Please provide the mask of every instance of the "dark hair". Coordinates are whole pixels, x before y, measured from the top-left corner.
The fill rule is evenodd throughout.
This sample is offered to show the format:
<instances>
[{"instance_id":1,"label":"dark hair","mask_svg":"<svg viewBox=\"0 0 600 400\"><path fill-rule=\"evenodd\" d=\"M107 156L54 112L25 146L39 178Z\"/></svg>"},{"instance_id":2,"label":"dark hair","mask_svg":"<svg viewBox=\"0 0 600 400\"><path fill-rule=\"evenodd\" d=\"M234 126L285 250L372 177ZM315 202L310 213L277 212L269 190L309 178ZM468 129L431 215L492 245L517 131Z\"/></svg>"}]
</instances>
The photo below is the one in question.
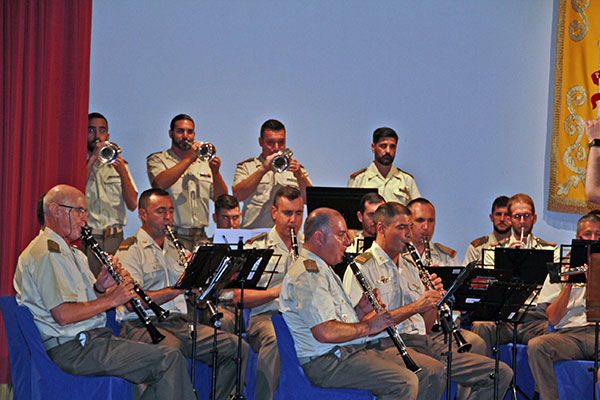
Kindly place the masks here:
<instances>
[{"instance_id":1,"label":"dark hair","mask_svg":"<svg viewBox=\"0 0 600 400\"><path fill-rule=\"evenodd\" d=\"M502 195L502 196L497 197L494 201L492 205L492 209L491 212L494 213L494 212L497 208L506 207L508 207L507 206L509 199L507 196Z\"/></svg>"},{"instance_id":2,"label":"dark hair","mask_svg":"<svg viewBox=\"0 0 600 400\"><path fill-rule=\"evenodd\" d=\"M187 120L191 121L195 129L195 125L194 121L191 116L190 116L186 114L179 114L174 117L173 118L170 123L170 130L173 130L176 122L180 120Z\"/></svg>"},{"instance_id":3,"label":"dark hair","mask_svg":"<svg viewBox=\"0 0 600 400\"><path fill-rule=\"evenodd\" d=\"M377 223L382 222L386 224L389 223L390 220L398 215L405 215L410 216L411 214L409 208L397 202L388 202L381 205L376 209L373 220Z\"/></svg>"},{"instance_id":4,"label":"dark hair","mask_svg":"<svg viewBox=\"0 0 600 400\"><path fill-rule=\"evenodd\" d=\"M519 193L514 195L508 200L507 206L508 210L512 217L512 212L511 208L514 203L521 202L530 205L532 213L535 214L535 207L534 203L532 199L529 195L521 193Z\"/></svg>"},{"instance_id":5,"label":"dark hair","mask_svg":"<svg viewBox=\"0 0 600 400\"><path fill-rule=\"evenodd\" d=\"M97 112L93 112L88 114L88 121L95 118L103 119L108 127L108 122L105 116Z\"/></svg>"},{"instance_id":6,"label":"dark hair","mask_svg":"<svg viewBox=\"0 0 600 400\"><path fill-rule=\"evenodd\" d=\"M367 203L384 203L385 199L380 195L376 192L369 192L362 197L360 201L360 205L359 210L361 214L365 212L366 204Z\"/></svg>"},{"instance_id":7,"label":"dark hair","mask_svg":"<svg viewBox=\"0 0 600 400\"><path fill-rule=\"evenodd\" d=\"M576 228L576 233L579 234L582 224L587 221L595 223L600 223L600 216L597 210L594 210L584 215L578 220Z\"/></svg>"},{"instance_id":8,"label":"dark hair","mask_svg":"<svg viewBox=\"0 0 600 400\"><path fill-rule=\"evenodd\" d=\"M221 194L214 203L215 213L218 213L222 209L231 210L239 207L239 203L236 197L228 194Z\"/></svg>"},{"instance_id":9,"label":"dark hair","mask_svg":"<svg viewBox=\"0 0 600 400\"><path fill-rule=\"evenodd\" d=\"M398 139L398 136L396 132L391 128L387 127L381 127L376 129L373 133L373 139L372 143L375 144L380 140L384 138L392 138L396 140L397 143Z\"/></svg>"},{"instance_id":10,"label":"dark hair","mask_svg":"<svg viewBox=\"0 0 600 400\"><path fill-rule=\"evenodd\" d=\"M285 131L285 127L284 124L277 120L273 119L269 119L262 124L260 131L260 135L261 139L264 135L265 130L277 131L281 131L281 130Z\"/></svg>"},{"instance_id":11,"label":"dark hair","mask_svg":"<svg viewBox=\"0 0 600 400\"><path fill-rule=\"evenodd\" d=\"M301 193L299 189L295 187L289 186L284 186L277 190L274 197L273 204L275 207L279 198L284 197L289 200L294 200L301 197Z\"/></svg>"},{"instance_id":12,"label":"dark hair","mask_svg":"<svg viewBox=\"0 0 600 400\"><path fill-rule=\"evenodd\" d=\"M44 205L44 196L46 195L43 195L38 198L36 208L36 214L38 223L42 226L44 226L45 222Z\"/></svg>"},{"instance_id":13,"label":"dark hair","mask_svg":"<svg viewBox=\"0 0 600 400\"><path fill-rule=\"evenodd\" d=\"M426 198L420 197L410 201L406 206L410 209L411 208L413 204L428 205L430 205L435 211L435 208L433 204L428 200Z\"/></svg>"},{"instance_id":14,"label":"dark hair","mask_svg":"<svg viewBox=\"0 0 600 400\"><path fill-rule=\"evenodd\" d=\"M168 192L162 189L158 188L152 188L144 191L140 196L138 202L138 208L141 209L145 209L147 206L149 199L152 195L154 195L162 197L168 197L170 196Z\"/></svg>"}]
</instances>

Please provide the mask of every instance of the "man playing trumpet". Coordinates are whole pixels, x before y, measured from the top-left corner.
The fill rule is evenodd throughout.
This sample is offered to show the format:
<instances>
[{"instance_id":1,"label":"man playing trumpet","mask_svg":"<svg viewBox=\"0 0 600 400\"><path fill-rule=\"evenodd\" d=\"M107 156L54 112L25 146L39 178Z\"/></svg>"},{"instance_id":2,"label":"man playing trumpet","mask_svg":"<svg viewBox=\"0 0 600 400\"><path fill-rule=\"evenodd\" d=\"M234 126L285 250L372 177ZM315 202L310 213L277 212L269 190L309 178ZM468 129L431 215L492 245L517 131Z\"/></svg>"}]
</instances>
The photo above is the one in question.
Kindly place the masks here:
<instances>
[{"instance_id":1,"label":"man playing trumpet","mask_svg":"<svg viewBox=\"0 0 600 400\"><path fill-rule=\"evenodd\" d=\"M208 161L200 159L198 154L202 143L195 140L195 123L189 115L179 114L171 120L169 133L172 143L170 149L164 151L151 154L147 157L147 172L152 187L163 189L169 192L175 205L174 220L174 229L179 239L188 250L192 250L197 244L208 240L205 229L209 222L209 199L216 199L221 195L227 193L227 187L220 172L221 159L217 156Z\"/></svg>"},{"instance_id":2,"label":"man playing trumpet","mask_svg":"<svg viewBox=\"0 0 600 400\"><path fill-rule=\"evenodd\" d=\"M123 229L126 224L126 208L133 212L136 208L138 192L126 162L115 148L114 157L110 160L99 157L100 151L108 146L110 137L107 120L102 114L94 112L88 115L87 166L86 198L89 210L88 224L92 230L93 237L99 244L102 249L110 254L114 254L123 239ZM101 272L101 265L94 255L86 248L90 269L96 277Z\"/></svg>"}]
</instances>

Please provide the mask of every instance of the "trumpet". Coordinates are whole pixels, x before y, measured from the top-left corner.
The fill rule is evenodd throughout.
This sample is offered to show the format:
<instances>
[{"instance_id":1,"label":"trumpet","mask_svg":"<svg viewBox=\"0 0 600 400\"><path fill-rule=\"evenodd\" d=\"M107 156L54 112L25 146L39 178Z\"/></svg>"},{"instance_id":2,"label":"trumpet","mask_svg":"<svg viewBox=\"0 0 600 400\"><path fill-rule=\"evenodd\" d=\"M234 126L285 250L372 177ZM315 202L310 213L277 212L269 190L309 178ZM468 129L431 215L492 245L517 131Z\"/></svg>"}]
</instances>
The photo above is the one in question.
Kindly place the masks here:
<instances>
[{"instance_id":1,"label":"trumpet","mask_svg":"<svg viewBox=\"0 0 600 400\"><path fill-rule=\"evenodd\" d=\"M198 150L198 158L203 161L207 161L207 162L211 161L215 158L216 154L216 147L211 143L206 142L201 144Z\"/></svg>"},{"instance_id":2,"label":"trumpet","mask_svg":"<svg viewBox=\"0 0 600 400\"><path fill-rule=\"evenodd\" d=\"M275 156L272 161L272 167L274 171L279 173L287 171L290 165L292 160L293 154L292 149L286 148L285 150L277 152Z\"/></svg>"},{"instance_id":3,"label":"trumpet","mask_svg":"<svg viewBox=\"0 0 600 400\"><path fill-rule=\"evenodd\" d=\"M439 305L441 321L437 321L431 329L435 331L440 329L440 325L445 333L452 333L457 345L457 351L461 353L470 351L472 345L465 340L459 329L455 324L452 318L451 310L448 304L444 303ZM407 249L418 271L419 277L426 289L431 290L435 290L435 288L431 276L425 267L421 259L415 246L410 243L406 243Z\"/></svg>"},{"instance_id":4,"label":"trumpet","mask_svg":"<svg viewBox=\"0 0 600 400\"><path fill-rule=\"evenodd\" d=\"M105 141L102 147L100 147L98 154L98 158L101 163L106 164L112 164L116 161L118 157L122 152L121 148L116 143Z\"/></svg>"},{"instance_id":5,"label":"trumpet","mask_svg":"<svg viewBox=\"0 0 600 400\"><path fill-rule=\"evenodd\" d=\"M297 236L294 229L290 227L290 235L292 251L292 260L295 262L299 255L299 247L298 243Z\"/></svg>"},{"instance_id":6,"label":"trumpet","mask_svg":"<svg viewBox=\"0 0 600 400\"><path fill-rule=\"evenodd\" d=\"M375 296L372 288L356 264L356 261L346 254L344 256L344 262L347 262L352 271L376 313L383 311L383 308ZM386 331L399 352L407 368L411 371L416 373L423 369L417 365L407 352L407 348L400 335L396 327L387 327Z\"/></svg>"},{"instance_id":7,"label":"trumpet","mask_svg":"<svg viewBox=\"0 0 600 400\"><path fill-rule=\"evenodd\" d=\"M152 323L148 314L142 305L141 300L153 311L157 319L161 321L167 318L170 312L165 310L152 300L142 289L138 283L134 283L133 291L139 296L130 300L129 303L150 334L153 343L157 344L165 338ZM113 265L106 252L100 249L98 242L93 237L91 228L84 226L81 230L81 237L83 242L89 247L96 257L104 266L118 285L122 282L122 278Z\"/></svg>"},{"instance_id":8,"label":"trumpet","mask_svg":"<svg viewBox=\"0 0 600 400\"><path fill-rule=\"evenodd\" d=\"M165 228L165 232L174 245L178 252L179 258L179 264L187 269L189 264L186 256L184 247L176 236L173 229L169 224ZM205 304L208 311L210 321L215 327L219 328L221 325L221 318L223 317L223 313L219 312L215 306L210 300L206 300Z\"/></svg>"}]
</instances>

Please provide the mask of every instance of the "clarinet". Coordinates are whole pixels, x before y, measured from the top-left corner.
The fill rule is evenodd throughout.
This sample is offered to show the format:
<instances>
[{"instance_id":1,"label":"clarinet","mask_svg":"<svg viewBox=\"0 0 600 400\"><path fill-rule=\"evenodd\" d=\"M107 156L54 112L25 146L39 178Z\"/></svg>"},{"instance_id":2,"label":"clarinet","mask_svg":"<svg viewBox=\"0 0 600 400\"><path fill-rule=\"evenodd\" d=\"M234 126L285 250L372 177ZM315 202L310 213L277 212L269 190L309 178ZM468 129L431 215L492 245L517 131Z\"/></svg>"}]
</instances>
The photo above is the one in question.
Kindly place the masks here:
<instances>
[{"instance_id":1,"label":"clarinet","mask_svg":"<svg viewBox=\"0 0 600 400\"><path fill-rule=\"evenodd\" d=\"M179 264L187 269L189 264L186 256L184 247L176 236L173 229L169 224L164 228L167 235L174 245L178 252L179 258ZM210 300L206 300L205 303L209 315L209 319L212 324L218 328L221 326L221 318L223 317L223 313L219 312L216 306Z\"/></svg>"},{"instance_id":2,"label":"clarinet","mask_svg":"<svg viewBox=\"0 0 600 400\"><path fill-rule=\"evenodd\" d=\"M299 247L297 237L294 229L290 227L290 235L292 251L292 260L295 262L299 255Z\"/></svg>"},{"instance_id":3,"label":"clarinet","mask_svg":"<svg viewBox=\"0 0 600 400\"><path fill-rule=\"evenodd\" d=\"M417 365L407 352L407 348L400 335L396 327L389 327L385 329L390 338L398 350L407 368L414 373L420 372L422 368ZM378 313L384 310L381 305L376 299L372 289L367 280L362 273L354 260L348 260L349 256L345 255L345 261L349 262L348 264L375 311Z\"/></svg>"},{"instance_id":4,"label":"clarinet","mask_svg":"<svg viewBox=\"0 0 600 400\"><path fill-rule=\"evenodd\" d=\"M152 310L159 321L166 319L169 315L169 311L165 310L156 303L147 295L143 291L139 284L134 282L133 291L139 296L128 301L142 323L143 323L151 337L152 343L157 344L165 338L152 323L148 314L142 305L141 299ZM91 228L84 226L81 230L81 237L83 242L89 247L96 257L107 270L117 284L122 282L122 277L115 268L106 252L102 250L97 242L93 237Z\"/></svg>"},{"instance_id":5,"label":"clarinet","mask_svg":"<svg viewBox=\"0 0 600 400\"><path fill-rule=\"evenodd\" d=\"M439 305L441 317L441 327L445 333L452 333L454 339L457 345L457 351L461 353L470 351L472 345L466 341L458 328L452 318L452 314L449 306L445 303ZM430 275L419 255L417 249L411 243L407 242L406 245L408 251L418 271L419 277L424 286L429 290L435 290L435 288ZM435 331L439 330L440 324L437 320L431 330Z\"/></svg>"},{"instance_id":6,"label":"clarinet","mask_svg":"<svg viewBox=\"0 0 600 400\"><path fill-rule=\"evenodd\" d=\"M424 248L424 265L429 266L433 265L432 259L430 242L428 238L425 236L422 240Z\"/></svg>"}]
</instances>

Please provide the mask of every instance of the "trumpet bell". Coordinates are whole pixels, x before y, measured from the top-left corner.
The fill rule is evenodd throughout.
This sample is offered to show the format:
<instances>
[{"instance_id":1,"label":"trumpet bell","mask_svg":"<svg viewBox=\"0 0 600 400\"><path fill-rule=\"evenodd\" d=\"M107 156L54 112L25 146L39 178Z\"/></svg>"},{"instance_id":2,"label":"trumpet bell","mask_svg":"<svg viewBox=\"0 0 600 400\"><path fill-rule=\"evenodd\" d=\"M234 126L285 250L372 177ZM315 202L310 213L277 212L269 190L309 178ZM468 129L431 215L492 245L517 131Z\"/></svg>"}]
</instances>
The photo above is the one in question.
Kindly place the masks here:
<instances>
[{"instance_id":1,"label":"trumpet bell","mask_svg":"<svg viewBox=\"0 0 600 400\"><path fill-rule=\"evenodd\" d=\"M286 148L285 150L277 152L272 161L272 166L274 171L279 173L287 171L291 163L292 159L293 153L291 149Z\"/></svg>"},{"instance_id":2,"label":"trumpet bell","mask_svg":"<svg viewBox=\"0 0 600 400\"><path fill-rule=\"evenodd\" d=\"M198 158L203 161L210 161L214 159L216 155L216 147L211 143L203 143L198 150Z\"/></svg>"},{"instance_id":3,"label":"trumpet bell","mask_svg":"<svg viewBox=\"0 0 600 400\"><path fill-rule=\"evenodd\" d=\"M113 164L121 153L121 148L117 144L110 142L106 141L104 145L100 149L98 154L98 158L102 164Z\"/></svg>"}]
</instances>

